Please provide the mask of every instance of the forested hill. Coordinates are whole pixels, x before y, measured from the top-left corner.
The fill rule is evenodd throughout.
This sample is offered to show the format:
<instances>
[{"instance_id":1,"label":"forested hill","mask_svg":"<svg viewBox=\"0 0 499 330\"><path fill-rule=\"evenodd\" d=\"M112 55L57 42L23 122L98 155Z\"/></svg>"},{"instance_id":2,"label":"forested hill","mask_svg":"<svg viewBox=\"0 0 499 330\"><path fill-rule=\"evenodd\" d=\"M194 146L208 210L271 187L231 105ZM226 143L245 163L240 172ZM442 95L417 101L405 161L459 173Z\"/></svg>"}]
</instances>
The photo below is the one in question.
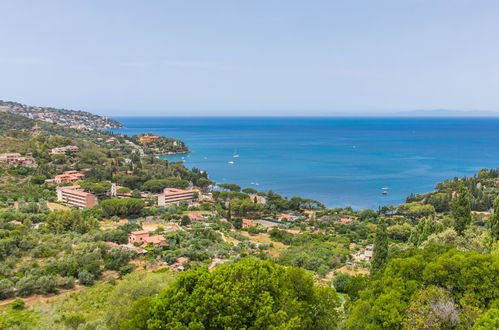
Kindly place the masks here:
<instances>
[{"instance_id":1,"label":"forested hill","mask_svg":"<svg viewBox=\"0 0 499 330\"><path fill-rule=\"evenodd\" d=\"M156 154L167 154L184 153L189 152L188 147L181 141L173 138L159 137L158 141L164 143L154 148L134 144L134 139L125 135L117 134L103 130L99 130L79 129L57 125L52 123L38 120L34 120L23 116L8 112L0 112L0 152L17 152L16 147L8 142L8 138L13 137L17 138L23 136L57 136L65 138L75 142L81 141L90 142L98 146L109 149L117 149L127 153L133 152L134 150L145 155Z\"/></svg>"},{"instance_id":2,"label":"forested hill","mask_svg":"<svg viewBox=\"0 0 499 330\"><path fill-rule=\"evenodd\" d=\"M56 124L62 126L83 129L102 129L123 128L122 124L106 117L96 115L88 112L63 109L59 109L48 107L30 106L14 102L0 100L0 112L7 112L23 116L28 118Z\"/></svg>"}]
</instances>

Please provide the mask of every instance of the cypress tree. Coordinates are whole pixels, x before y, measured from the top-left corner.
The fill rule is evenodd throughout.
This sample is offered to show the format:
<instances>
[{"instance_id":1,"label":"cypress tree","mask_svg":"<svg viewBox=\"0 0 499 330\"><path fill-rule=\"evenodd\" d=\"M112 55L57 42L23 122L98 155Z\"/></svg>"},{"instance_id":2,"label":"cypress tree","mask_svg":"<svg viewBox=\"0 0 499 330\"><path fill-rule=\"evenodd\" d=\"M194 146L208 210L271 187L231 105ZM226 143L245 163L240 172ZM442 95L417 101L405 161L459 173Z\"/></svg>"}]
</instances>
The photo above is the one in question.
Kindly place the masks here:
<instances>
[{"instance_id":1,"label":"cypress tree","mask_svg":"<svg viewBox=\"0 0 499 330\"><path fill-rule=\"evenodd\" d=\"M498 240L499 240L499 195L495 200L493 205L494 209L494 213L490 216L489 221L489 227L491 232L491 236L494 242Z\"/></svg>"},{"instance_id":2,"label":"cypress tree","mask_svg":"<svg viewBox=\"0 0 499 330\"><path fill-rule=\"evenodd\" d=\"M374 275L384 268L385 264L387 263L388 253L388 240L387 227L384 219L381 219L378 225L374 245L373 256L371 262L371 274Z\"/></svg>"},{"instance_id":3,"label":"cypress tree","mask_svg":"<svg viewBox=\"0 0 499 330\"><path fill-rule=\"evenodd\" d=\"M460 184L456 196L452 199L451 204L451 213L454 219L454 228L459 235L463 235L464 231L471 222L471 205L469 192L467 188L462 184Z\"/></svg>"}]
</instances>

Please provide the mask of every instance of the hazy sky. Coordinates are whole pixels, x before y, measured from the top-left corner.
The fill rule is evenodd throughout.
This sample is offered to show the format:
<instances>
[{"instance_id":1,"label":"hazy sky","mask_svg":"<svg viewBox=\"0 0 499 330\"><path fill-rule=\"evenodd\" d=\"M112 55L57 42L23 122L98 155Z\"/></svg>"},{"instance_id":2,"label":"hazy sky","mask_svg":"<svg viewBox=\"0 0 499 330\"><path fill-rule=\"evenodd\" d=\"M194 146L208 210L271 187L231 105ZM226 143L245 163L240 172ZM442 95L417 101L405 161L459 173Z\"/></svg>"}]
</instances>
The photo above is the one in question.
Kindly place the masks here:
<instances>
[{"instance_id":1,"label":"hazy sky","mask_svg":"<svg viewBox=\"0 0 499 330\"><path fill-rule=\"evenodd\" d=\"M152 1L126 0L44 1L0 0L0 99L17 101L28 104L72 108L110 115L321 115L348 112L361 113L443 108L499 111L499 0L344 0L340 1L246 0Z\"/></svg>"}]
</instances>

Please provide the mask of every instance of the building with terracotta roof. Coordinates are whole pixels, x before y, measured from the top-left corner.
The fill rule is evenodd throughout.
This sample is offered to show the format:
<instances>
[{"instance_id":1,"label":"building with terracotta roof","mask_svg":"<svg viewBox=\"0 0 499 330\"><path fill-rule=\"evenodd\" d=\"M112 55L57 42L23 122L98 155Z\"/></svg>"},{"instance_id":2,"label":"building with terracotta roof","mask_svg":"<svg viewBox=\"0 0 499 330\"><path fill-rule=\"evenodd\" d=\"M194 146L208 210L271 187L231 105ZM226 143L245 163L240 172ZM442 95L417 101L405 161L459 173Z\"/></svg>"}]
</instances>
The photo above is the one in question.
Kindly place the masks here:
<instances>
[{"instance_id":1,"label":"building with terracotta roof","mask_svg":"<svg viewBox=\"0 0 499 330\"><path fill-rule=\"evenodd\" d=\"M91 208L95 206L98 202L97 198L94 194L86 192L77 185L74 186L57 187L56 191L57 193L57 200L69 206L74 206L80 208Z\"/></svg>"},{"instance_id":2,"label":"building with terracotta roof","mask_svg":"<svg viewBox=\"0 0 499 330\"><path fill-rule=\"evenodd\" d=\"M56 175L53 182L56 184L67 183L73 183L79 180L80 180L84 179L85 175L81 172L72 170L73 171L66 171L62 174Z\"/></svg>"},{"instance_id":3,"label":"building with terracotta roof","mask_svg":"<svg viewBox=\"0 0 499 330\"><path fill-rule=\"evenodd\" d=\"M250 200L259 204L266 204L266 200L263 196L255 195L249 195Z\"/></svg>"},{"instance_id":4,"label":"building with terracotta roof","mask_svg":"<svg viewBox=\"0 0 499 330\"><path fill-rule=\"evenodd\" d=\"M173 188L165 188L162 194L157 195L158 201L158 206L165 206L180 203L178 202L186 201L189 203L193 202L195 198L195 194L200 193L196 190L184 190Z\"/></svg>"},{"instance_id":5,"label":"building with terracotta roof","mask_svg":"<svg viewBox=\"0 0 499 330\"><path fill-rule=\"evenodd\" d=\"M70 152L77 153L79 150L80 149L76 146L72 145L68 145L64 147L62 147L52 148L50 154L55 155L61 154L65 154L69 151Z\"/></svg>"},{"instance_id":6,"label":"building with terracotta roof","mask_svg":"<svg viewBox=\"0 0 499 330\"><path fill-rule=\"evenodd\" d=\"M9 165L22 165L28 167L35 167L36 165L35 160L31 157L31 153L26 155L27 156L23 156L19 153L4 153L0 154L0 163L3 163Z\"/></svg>"},{"instance_id":7,"label":"building with terracotta roof","mask_svg":"<svg viewBox=\"0 0 499 330\"><path fill-rule=\"evenodd\" d=\"M341 218L340 221L340 223L344 225L348 225L352 224L352 221L354 220L347 218Z\"/></svg>"},{"instance_id":8,"label":"building with terracotta roof","mask_svg":"<svg viewBox=\"0 0 499 330\"><path fill-rule=\"evenodd\" d=\"M251 227L256 226L256 224L253 220L247 219L242 219L242 228L247 228Z\"/></svg>"},{"instance_id":9,"label":"building with terracotta roof","mask_svg":"<svg viewBox=\"0 0 499 330\"><path fill-rule=\"evenodd\" d=\"M159 136L151 135L145 135L140 137L139 136L139 140L141 144L147 144L159 138L157 137Z\"/></svg>"},{"instance_id":10,"label":"building with terracotta roof","mask_svg":"<svg viewBox=\"0 0 499 330\"><path fill-rule=\"evenodd\" d=\"M140 230L142 231L137 231L129 233L128 242L131 244L137 244L143 247L145 247L149 245L152 245L156 247L165 246L167 245L166 240L163 236L158 235L152 236L149 235L149 231L145 230Z\"/></svg>"}]
</instances>

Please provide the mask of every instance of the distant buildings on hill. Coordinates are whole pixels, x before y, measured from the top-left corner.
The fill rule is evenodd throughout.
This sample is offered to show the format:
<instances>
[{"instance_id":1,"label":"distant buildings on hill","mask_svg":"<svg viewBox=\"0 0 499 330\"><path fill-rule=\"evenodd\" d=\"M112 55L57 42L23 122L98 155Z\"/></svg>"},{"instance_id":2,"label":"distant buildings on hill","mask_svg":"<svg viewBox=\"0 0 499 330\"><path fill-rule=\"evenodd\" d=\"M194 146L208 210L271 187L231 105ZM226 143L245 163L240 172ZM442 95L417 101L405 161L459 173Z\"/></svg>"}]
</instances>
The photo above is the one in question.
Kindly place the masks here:
<instances>
[{"instance_id":1,"label":"distant buildings on hill","mask_svg":"<svg viewBox=\"0 0 499 330\"><path fill-rule=\"evenodd\" d=\"M77 146L71 145L66 145L68 146L62 147L52 148L50 154L55 155L66 154L67 152L78 153L79 149Z\"/></svg>"},{"instance_id":2,"label":"distant buildings on hill","mask_svg":"<svg viewBox=\"0 0 499 330\"><path fill-rule=\"evenodd\" d=\"M37 167L37 165L31 153L28 153L24 156L19 153L3 153L1 154L0 155L0 163L1 163L5 166L18 166L33 167Z\"/></svg>"}]
</instances>

